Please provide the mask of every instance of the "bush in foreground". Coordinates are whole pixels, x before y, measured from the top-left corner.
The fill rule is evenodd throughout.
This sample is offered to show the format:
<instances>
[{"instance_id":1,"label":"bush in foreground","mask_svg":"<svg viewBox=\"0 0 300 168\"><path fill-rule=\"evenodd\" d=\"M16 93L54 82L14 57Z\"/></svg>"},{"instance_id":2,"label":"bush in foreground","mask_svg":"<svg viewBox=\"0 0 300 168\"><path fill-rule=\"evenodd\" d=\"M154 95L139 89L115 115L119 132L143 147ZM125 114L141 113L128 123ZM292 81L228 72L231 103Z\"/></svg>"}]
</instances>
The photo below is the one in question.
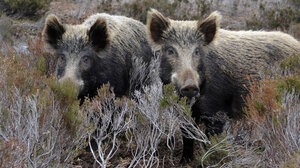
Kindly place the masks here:
<instances>
[{"instance_id":1,"label":"bush in foreground","mask_svg":"<svg viewBox=\"0 0 300 168\"><path fill-rule=\"evenodd\" d=\"M79 112L77 96L74 94L75 90L72 84L58 85L52 77L46 77L45 67L41 62L43 58L42 50L37 46L32 46L37 53L29 55L17 53L12 49L8 47L6 55L0 54L0 87L0 157L0 167L37 167L64 166L71 163L71 161L77 154L77 149L82 147L87 136L81 132L88 132L85 126L88 122L87 118Z\"/></svg>"},{"instance_id":2,"label":"bush in foreground","mask_svg":"<svg viewBox=\"0 0 300 168\"><path fill-rule=\"evenodd\" d=\"M40 10L44 8L47 8L51 0L3 0L6 6L7 5L9 9L13 13L19 13L24 16L33 16Z\"/></svg>"},{"instance_id":3,"label":"bush in foreground","mask_svg":"<svg viewBox=\"0 0 300 168\"><path fill-rule=\"evenodd\" d=\"M174 165L173 151L181 138L181 129L186 130L186 136L208 144L206 137L194 123L190 115L190 107L186 105L185 99L181 99L174 93L174 86L170 85L163 88L158 76L158 59L153 61L149 68L149 76L142 76L146 68L137 60L134 66L136 70L132 72L134 79L132 79L134 85L140 85L154 78L151 85L145 86L142 90L134 91L135 86L130 86L133 91L130 98L116 98L110 86L103 86L99 91L98 96L91 100L87 99L81 107L77 98L77 88L70 82L58 84L52 74L55 64L55 57L44 51L42 41L40 37L29 41L30 54L17 53L11 48L4 45L3 54L0 55L0 142L0 167L62 167L71 166L77 157L88 147L92 152L92 159L96 165L103 167L115 166L125 163L121 162L111 165L112 160L118 158L117 153L125 150L129 153L130 159L126 165L130 167L148 167L159 166L168 162ZM168 153L158 150L163 142L167 145ZM92 142L96 144L98 151L93 148ZM163 160L166 156L169 160Z\"/></svg>"}]
</instances>

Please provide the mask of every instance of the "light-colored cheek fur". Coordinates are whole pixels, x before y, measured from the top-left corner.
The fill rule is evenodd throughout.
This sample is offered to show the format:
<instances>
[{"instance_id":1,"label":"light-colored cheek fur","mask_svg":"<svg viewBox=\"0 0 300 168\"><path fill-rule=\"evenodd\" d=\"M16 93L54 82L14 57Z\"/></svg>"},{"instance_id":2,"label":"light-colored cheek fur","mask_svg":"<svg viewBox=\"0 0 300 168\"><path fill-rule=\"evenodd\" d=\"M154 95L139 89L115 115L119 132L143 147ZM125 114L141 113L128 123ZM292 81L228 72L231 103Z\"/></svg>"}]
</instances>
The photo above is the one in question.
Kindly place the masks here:
<instances>
[{"instance_id":1,"label":"light-colored cheek fur","mask_svg":"<svg viewBox=\"0 0 300 168\"><path fill-rule=\"evenodd\" d=\"M175 72L176 73L172 73L171 78L172 83L176 83L177 79L177 73Z\"/></svg>"}]
</instances>

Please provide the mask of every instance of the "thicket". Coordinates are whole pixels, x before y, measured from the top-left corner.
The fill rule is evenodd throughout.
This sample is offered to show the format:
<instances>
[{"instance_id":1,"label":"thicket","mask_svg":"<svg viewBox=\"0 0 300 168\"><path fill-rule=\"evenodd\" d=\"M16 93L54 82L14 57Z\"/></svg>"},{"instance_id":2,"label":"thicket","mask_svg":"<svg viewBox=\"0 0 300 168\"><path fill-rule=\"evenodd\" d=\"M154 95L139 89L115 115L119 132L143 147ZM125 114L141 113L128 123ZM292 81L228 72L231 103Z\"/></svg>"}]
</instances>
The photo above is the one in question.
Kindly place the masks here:
<instances>
[{"instance_id":1,"label":"thicket","mask_svg":"<svg viewBox=\"0 0 300 168\"><path fill-rule=\"evenodd\" d=\"M37 12L42 10L48 8L49 4L52 1L50 0L1 0L4 5L5 6L7 7L6 11L9 13L18 13L22 16L29 16L31 17L37 14Z\"/></svg>"},{"instance_id":2,"label":"thicket","mask_svg":"<svg viewBox=\"0 0 300 168\"><path fill-rule=\"evenodd\" d=\"M172 19L189 20L197 20L204 17L210 13L211 6L212 2L211 0L196 0L192 1L186 0L177 0L173 1L167 0L135 0L127 2L117 1L119 5L114 5L114 0L101 0L101 2L97 9L101 12L108 12L119 13L126 16L131 17L146 23L147 16L147 12L152 8L156 9L163 12L166 16L170 16Z\"/></svg>"},{"instance_id":3,"label":"thicket","mask_svg":"<svg viewBox=\"0 0 300 168\"><path fill-rule=\"evenodd\" d=\"M78 102L73 85L69 83L63 85L57 84L52 76L47 77L46 72L48 69L46 62L47 53L43 53L41 37L36 41L30 41L29 44L32 50L31 54L23 54L17 53L10 47L2 43L1 46L3 51L0 55L1 60L0 65L0 146L0 167L37 167L62 166L77 155L78 149L82 148L87 135L80 133L87 131L88 120L84 120L83 114L78 110Z\"/></svg>"},{"instance_id":4,"label":"thicket","mask_svg":"<svg viewBox=\"0 0 300 168\"><path fill-rule=\"evenodd\" d=\"M283 7L279 6L275 6L271 8L269 7L265 7L265 3L261 3L259 6L259 10L258 14L254 14L251 18L250 20L246 20L246 24L249 29L259 30L262 29L278 29L278 28L283 31L287 31L294 23L299 22L298 20L300 15L300 9L296 7L297 8L292 8L291 6ZM295 6L300 6L298 5L297 5L295 2Z\"/></svg>"}]
</instances>

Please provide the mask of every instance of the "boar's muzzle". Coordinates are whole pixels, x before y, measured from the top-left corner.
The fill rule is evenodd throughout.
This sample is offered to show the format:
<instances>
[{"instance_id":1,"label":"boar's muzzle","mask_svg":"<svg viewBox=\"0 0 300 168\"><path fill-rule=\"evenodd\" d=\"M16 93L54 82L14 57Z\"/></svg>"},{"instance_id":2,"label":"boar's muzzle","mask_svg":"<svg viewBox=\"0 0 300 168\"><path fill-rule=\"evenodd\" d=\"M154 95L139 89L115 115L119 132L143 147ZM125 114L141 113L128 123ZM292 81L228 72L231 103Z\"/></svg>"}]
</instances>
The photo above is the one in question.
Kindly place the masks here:
<instances>
[{"instance_id":1,"label":"boar's muzzle","mask_svg":"<svg viewBox=\"0 0 300 168\"><path fill-rule=\"evenodd\" d=\"M180 92L182 96L187 96L185 97L191 98L197 95L199 92L200 91L198 86L196 82L191 79L189 79L185 81L184 85L180 88Z\"/></svg>"}]
</instances>

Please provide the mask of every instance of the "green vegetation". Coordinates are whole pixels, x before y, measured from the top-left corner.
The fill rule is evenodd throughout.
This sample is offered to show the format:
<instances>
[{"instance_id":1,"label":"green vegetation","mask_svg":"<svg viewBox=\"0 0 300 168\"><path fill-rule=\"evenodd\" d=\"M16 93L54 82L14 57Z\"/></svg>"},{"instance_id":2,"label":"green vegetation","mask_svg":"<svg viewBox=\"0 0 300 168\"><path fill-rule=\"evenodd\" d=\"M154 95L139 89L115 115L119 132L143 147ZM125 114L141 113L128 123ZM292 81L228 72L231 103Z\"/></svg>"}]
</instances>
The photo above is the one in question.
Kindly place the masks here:
<instances>
[{"instance_id":1,"label":"green vegetation","mask_svg":"<svg viewBox=\"0 0 300 168\"><path fill-rule=\"evenodd\" d=\"M300 151L296 152L289 161L283 163L280 167L283 168L293 168L300 167L300 160L299 162L300 158Z\"/></svg>"},{"instance_id":2,"label":"green vegetation","mask_svg":"<svg viewBox=\"0 0 300 168\"><path fill-rule=\"evenodd\" d=\"M300 4L300 0L289 0L289 2L290 2L296 6L299 6Z\"/></svg>"},{"instance_id":3,"label":"green vegetation","mask_svg":"<svg viewBox=\"0 0 300 168\"><path fill-rule=\"evenodd\" d=\"M277 88L279 92L279 93L283 93L284 89L285 90L290 93L292 93L293 89L296 93L300 93L300 79L299 75L294 75L286 77L285 77L281 79L280 78L277 82Z\"/></svg>"},{"instance_id":4,"label":"green vegetation","mask_svg":"<svg viewBox=\"0 0 300 168\"><path fill-rule=\"evenodd\" d=\"M291 140L284 132L295 132L293 136L298 134L299 126L299 98L300 88L299 65L299 55L295 55L284 60L279 64L279 68L275 71L272 78L265 78L258 82L254 82L250 88L250 92L246 99L247 108L245 113L251 128L251 130L260 134L262 141L261 147L264 148L263 156L265 155L268 157L275 154L274 151L284 151L270 164L283 163L281 167L299 167L299 152L297 147L293 145L293 148L287 148L286 146L292 145Z\"/></svg>"},{"instance_id":5,"label":"green vegetation","mask_svg":"<svg viewBox=\"0 0 300 168\"><path fill-rule=\"evenodd\" d=\"M290 23L296 19L297 14L299 14L299 11L294 11L291 7L287 7L279 10L277 9L270 9L266 11L266 19L269 20L269 26L272 28L280 27L284 28L288 28L290 25Z\"/></svg>"},{"instance_id":6,"label":"green vegetation","mask_svg":"<svg viewBox=\"0 0 300 168\"><path fill-rule=\"evenodd\" d=\"M66 81L62 83L57 83L52 79L48 79L48 84L55 94L56 100L58 100L61 104L65 106L66 110L63 114L63 118L68 129L69 127L71 134L71 135L75 135L77 130L76 129L76 125L80 125L82 117L81 119L79 112L79 108L80 100L77 99L79 89L70 81Z\"/></svg>"},{"instance_id":7,"label":"green vegetation","mask_svg":"<svg viewBox=\"0 0 300 168\"><path fill-rule=\"evenodd\" d=\"M300 54L296 55L298 54L294 54L294 55L287 59L282 61L280 65L280 68L283 70L287 70L291 71L296 74L300 74Z\"/></svg>"},{"instance_id":8,"label":"green vegetation","mask_svg":"<svg viewBox=\"0 0 300 168\"><path fill-rule=\"evenodd\" d=\"M229 153L233 151L232 143L231 145L226 138L227 138L225 133L224 133L220 135L215 135L210 137L209 139L211 143L206 145L205 148L202 148L199 157L196 159L203 165L201 166L207 167L213 165L217 166L217 167L225 163L230 161L232 159L229 157Z\"/></svg>"},{"instance_id":9,"label":"green vegetation","mask_svg":"<svg viewBox=\"0 0 300 168\"><path fill-rule=\"evenodd\" d=\"M32 16L36 15L37 11L38 11L44 8L47 8L51 0L4 0L5 4L8 5L8 6L12 12L12 13L16 13L16 12L21 14L25 16Z\"/></svg>"},{"instance_id":10,"label":"green vegetation","mask_svg":"<svg viewBox=\"0 0 300 168\"><path fill-rule=\"evenodd\" d=\"M300 70L300 55L294 55L282 61L279 65L281 71L288 71L289 75L281 76L277 75L275 79L268 78L258 82L254 82L250 89L251 97L247 97L248 112L245 113L249 115L253 118L259 119L258 115L259 116L264 116L268 113L272 111L276 111L280 107L282 103L282 97L285 92L290 93L293 91L297 94L300 93L300 76L299 78Z\"/></svg>"},{"instance_id":11,"label":"green vegetation","mask_svg":"<svg viewBox=\"0 0 300 168\"><path fill-rule=\"evenodd\" d=\"M260 11L258 15L254 14L251 19L247 20L246 21L247 26L251 29L259 29L257 30L264 28L272 29L281 28L282 30L286 30L295 22L297 18L300 14L300 9L294 9L290 7L281 8L277 7L273 8L267 8L266 9L265 4L261 3L259 6Z\"/></svg>"},{"instance_id":12,"label":"green vegetation","mask_svg":"<svg viewBox=\"0 0 300 168\"><path fill-rule=\"evenodd\" d=\"M183 112L189 116L191 116L192 112L188 104L187 103L187 98L185 97L181 98L176 94L175 90L175 86L172 84L168 84L163 87L164 95L164 97L160 99L160 105L159 109L161 110L167 108L171 106L174 106L174 102L175 103L179 105L184 108Z\"/></svg>"},{"instance_id":13,"label":"green vegetation","mask_svg":"<svg viewBox=\"0 0 300 168\"><path fill-rule=\"evenodd\" d=\"M281 70L286 71L290 71L288 72L292 74L291 75L284 77L279 78L277 82L277 89L281 95L284 90L285 90L291 93L293 89L294 90L296 94L300 93L300 54L296 54L284 60L280 63L280 66Z\"/></svg>"},{"instance_id":14,"label":"green vegetation","mask_svg":"<svg viewBox=\"0 0 300 168\"><path fill-rule=\"evenodd\" d=\"M30 54L18 54L12 48L8 48L8 53L4 55L0 53L0 92L1 96L0 107L0 122L1 136L4 135L4 139L0 138L0 167L25 167L30 164L33 168L48 162L52 165L60 165L60 159L64 160L66 156L73 158L76 153L77 147L81 148L85 140L79 130L84 129L82 121L88 119L81 115L79 107L79 100L77 100L77 90L69 81L58 85L54 76L47 76L48 72L48 64L46 61L46 53L42 50L43 44L38 42L42 39L38 39L33 43L29 42ZM34 163L29 163L28 159L34 160ZM14 164L18 162L18 165Z\"/></svg>"},{"instance_id":15,"label":"green vegetation","mask_svg":"<svg viewBox=\"0 0 300 168\"><path fill-rule=\"evenodd\" d=\"M180 1L175 1L171 3L169 0L157 0L151 1L145 0L139 1L141 0L136 0L136 1L128 3L125 3L124 6L122 13L126 13L141 21L144 23L146 22L147 12L148 12L150 8L154 8L158 10L164 9L168 9L163 11L166 13L165 14L165 15L173 17L180 4Z\"/></svg>"},{"instance_id":16,"label":"green vegetation","mask_svg":"<svg viewBox=\"0 0 300 168\"><path fill-rule=\"evenodd\" d=\"M288 76L278 77L276 80L272 79L266 79L262 81L258 82L260 83L255 82L251 88L250 92L252 97L247 97L247 102L248 110L246 113L250 118L254 118L260 121L262 121L266 118L263 118L270 113L277 111L281 106L282 104L282 96L284 96L285 92L293 94L292 90L296 94L300 93L300 79L298 75L290 75L292 76Z\"/></svg>"},{"instance_id":17,"label":"green vegetation","mask_svg":"<svg viewBox=\"0 0 300 168\"><path fill-rule=\"evenodd\" d=\"M98 10L111 13L115 11L121 13L121 15L125 15L141 21L144 23L146 22L147 12L152 8L156 9L160 11L165 15L173 19L187 20L188 19L190 20L203 18L205 14L210 14L211 2L204 0L197 0L192 3L187 0L177 0L173 1L167 0L132 0L134 1L124 3L119 10L113 9L111 0L106 1L102 1L100 6L98 6ZM193 6L193 10L190 9L191 6Z\"/></svg>"}]
</instances>

